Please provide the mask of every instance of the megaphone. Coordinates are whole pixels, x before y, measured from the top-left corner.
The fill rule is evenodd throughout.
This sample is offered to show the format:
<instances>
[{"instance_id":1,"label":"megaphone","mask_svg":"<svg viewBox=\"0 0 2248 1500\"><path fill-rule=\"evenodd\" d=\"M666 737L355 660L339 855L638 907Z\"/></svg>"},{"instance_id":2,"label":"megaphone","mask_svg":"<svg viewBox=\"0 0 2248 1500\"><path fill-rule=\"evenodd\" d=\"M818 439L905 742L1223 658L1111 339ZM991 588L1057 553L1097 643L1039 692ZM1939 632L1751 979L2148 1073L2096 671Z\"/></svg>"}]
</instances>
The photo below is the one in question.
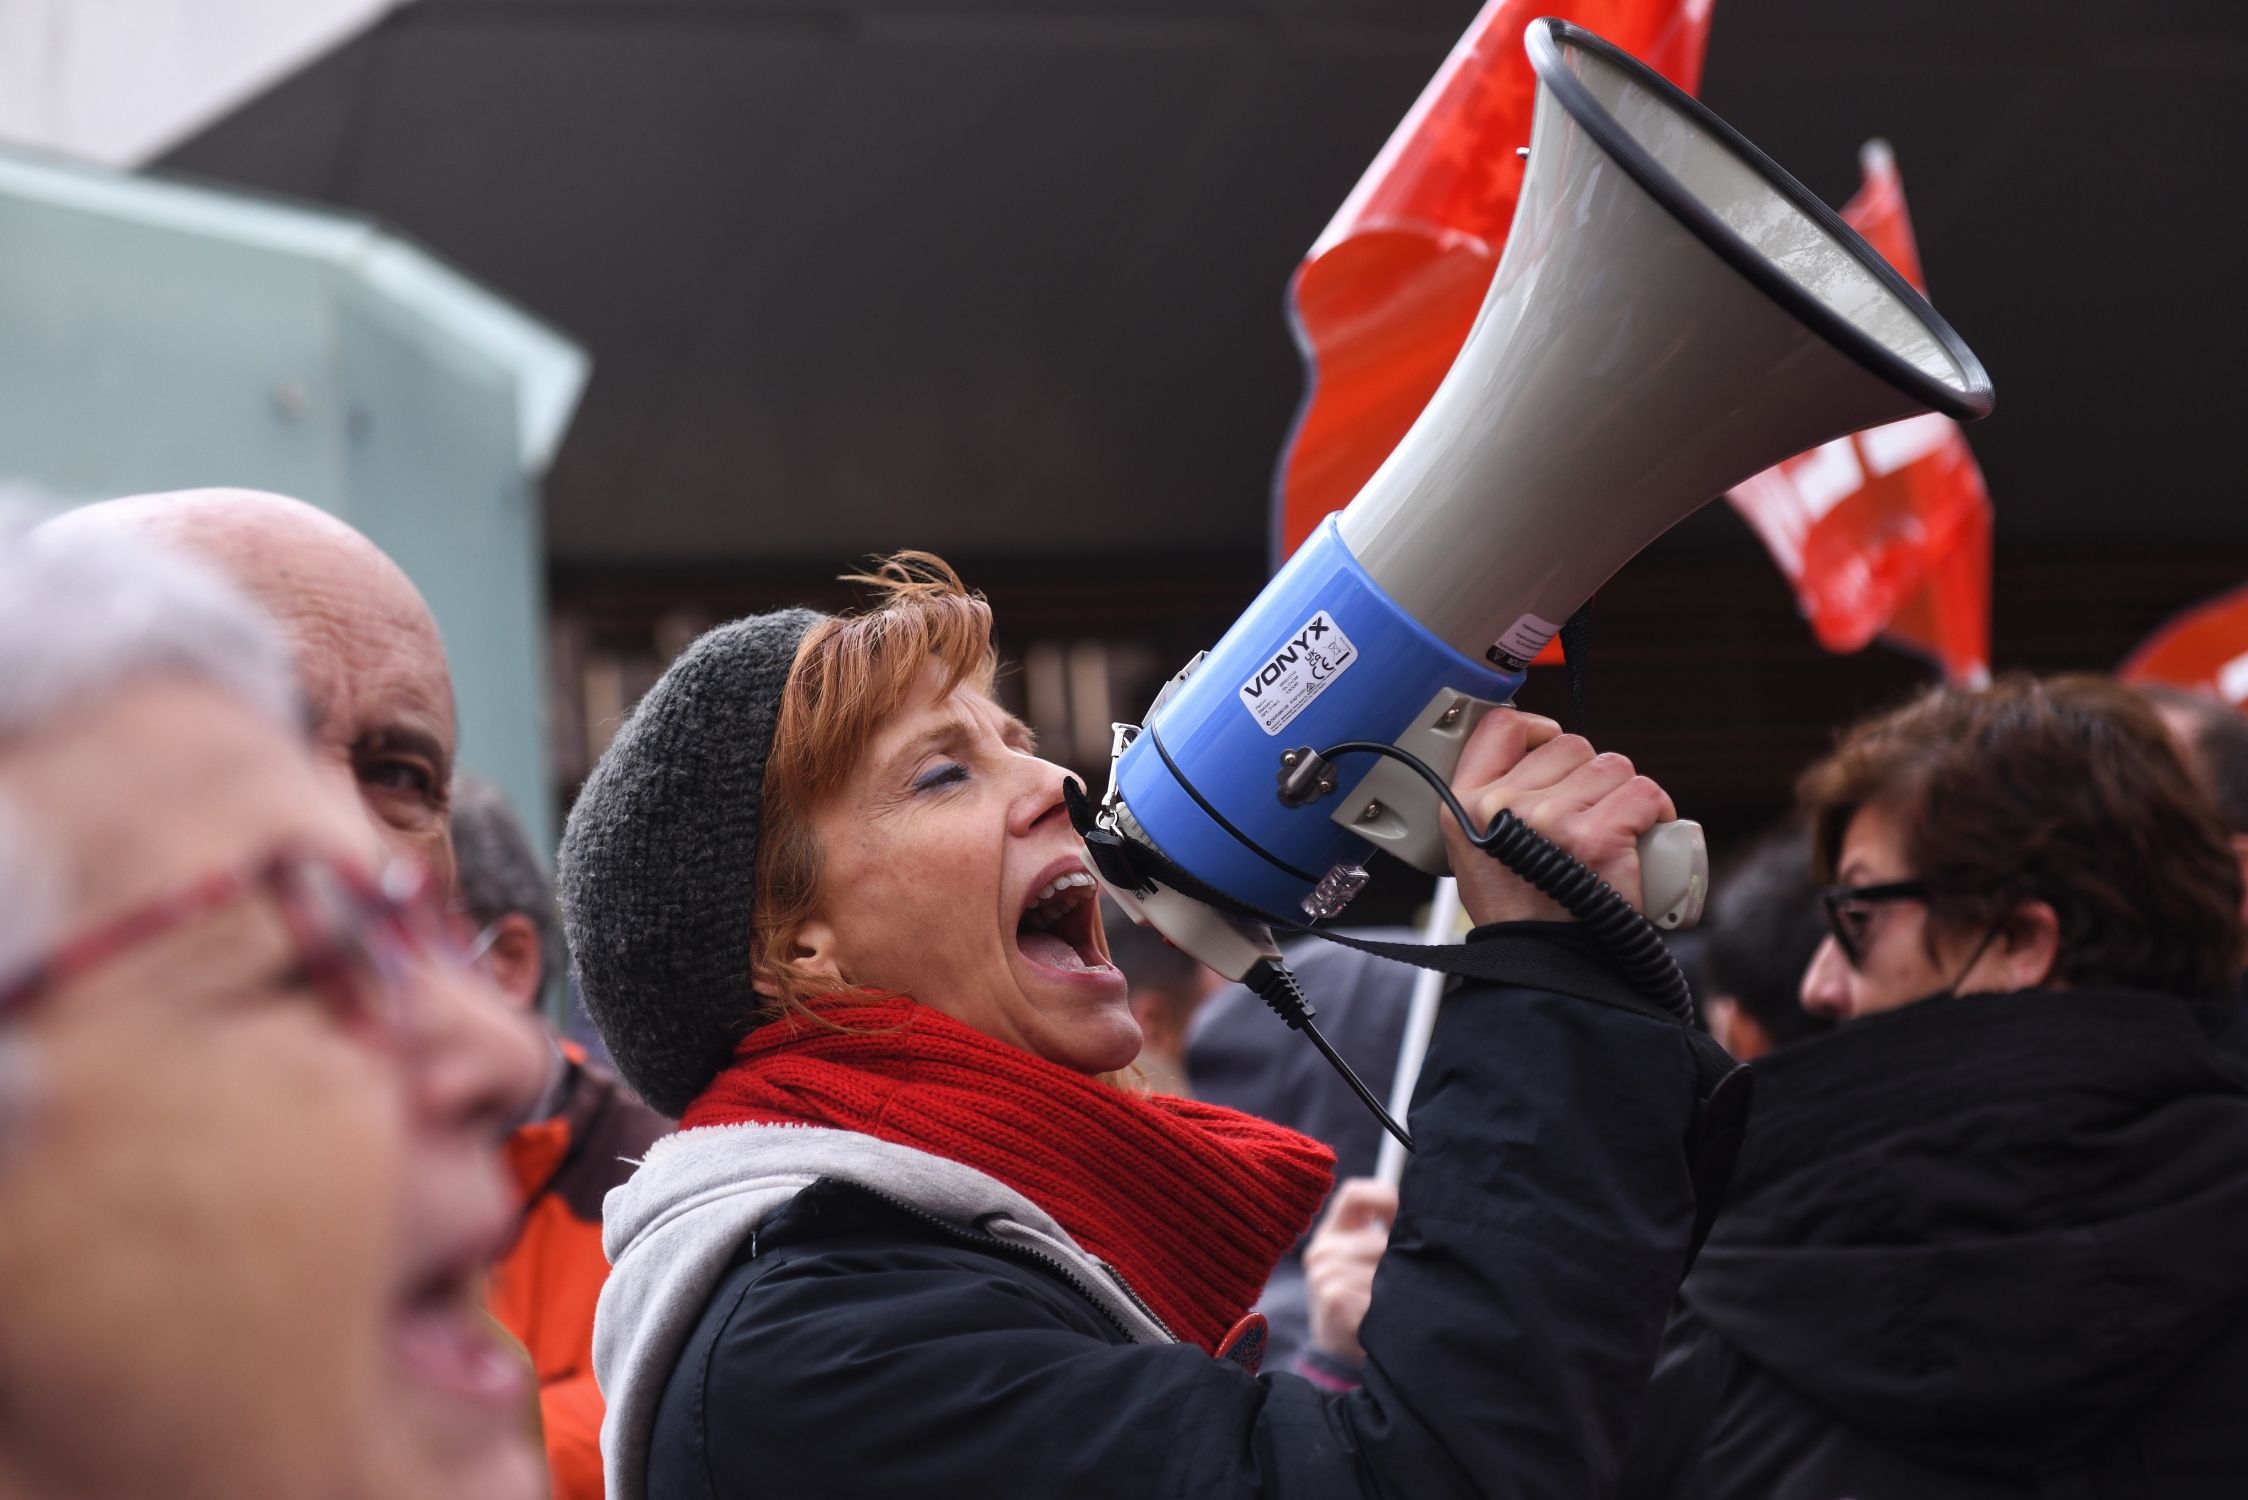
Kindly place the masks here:
<instances>
[{"instance_id":1,"label":"megaphone","mask_svg":"<svg viewBox=\"0 0 2248 1500\"><path fill-rule=\"evenodd\" d=\"M1096 818L1109 833L1159 853L1194 895L1153 881L1108 883L1128 912L1220 972L1238 978L1270 948L1255 919L1292 925L1334 916L1365 881L1365 859L1377 847L1433 874L1446 870L1436 794L1399 757L1327 763L1318 747L1365 741L1400 748L1447 778L1476 722L1511 699L1534 656L1596 588L1653 539L1728 487L1782 459L1844 434L1932 409L1966 420L1987 414L1993 397L1984 368L1951 327L1837 215L1717 116L1621 50L1561 20L1538 19L1524 38L1538 83L1526 168L1510 238L1469 338L1421 416L1348 507L1321 525L1219 641L1167 684L1140 726L1118 726L1111 781ZM1666 878L1649 869L1648 910L1675 923L1699 904L1691 856Z\"/></svg>"}]
</instances>

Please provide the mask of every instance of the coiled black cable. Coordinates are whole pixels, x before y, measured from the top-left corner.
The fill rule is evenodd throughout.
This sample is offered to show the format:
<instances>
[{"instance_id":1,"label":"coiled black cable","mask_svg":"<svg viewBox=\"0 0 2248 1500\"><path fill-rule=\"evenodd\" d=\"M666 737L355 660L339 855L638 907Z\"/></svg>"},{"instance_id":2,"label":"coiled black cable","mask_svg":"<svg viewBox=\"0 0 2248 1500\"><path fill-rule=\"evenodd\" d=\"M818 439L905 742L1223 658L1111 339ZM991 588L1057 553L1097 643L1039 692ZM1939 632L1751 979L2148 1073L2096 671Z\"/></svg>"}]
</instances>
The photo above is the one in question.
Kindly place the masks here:
<instances>
[{"instance_id":1,"label":"coiled black cable","mask_svg":"<svg viewBox=\"0 0 2248 1500\"><path fill-rule=\"evenodd\" d=\"M1652 923L1594 872L1506 809L1499 810L1488 829L1479 832L1443 776L1416 756L1390 743L1346 740L1318 753L1324 761L1349 752L1387 756L1408 766L1428 783L1477 849L1497 859L1566 909L1606 948L1628 980L1690 1028L1698 1026L1695 1003L1685 975Z\"/></svg>"}]
</instances>

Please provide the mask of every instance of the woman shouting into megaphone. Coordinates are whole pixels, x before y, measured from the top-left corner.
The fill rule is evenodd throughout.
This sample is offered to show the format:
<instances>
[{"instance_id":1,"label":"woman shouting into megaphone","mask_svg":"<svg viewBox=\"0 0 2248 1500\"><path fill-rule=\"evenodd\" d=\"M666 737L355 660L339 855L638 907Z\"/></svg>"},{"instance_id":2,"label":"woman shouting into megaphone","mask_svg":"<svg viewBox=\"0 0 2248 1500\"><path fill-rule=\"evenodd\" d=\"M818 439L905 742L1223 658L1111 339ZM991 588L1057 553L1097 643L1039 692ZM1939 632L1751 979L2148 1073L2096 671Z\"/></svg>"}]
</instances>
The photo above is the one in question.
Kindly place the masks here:
<instances>
[{"instance_id":1,"label":"woman shouting into megaphone","mask_svg":"<svg viewBox=\"0 0 2248 1500\"><path fill-rule=\"evenodd\" d=\"M1444 1008L1413 1110L1417 1155L1363 1329L1364 1386L1332 1393L1290 1374L1258 1375L1252 1304L1273 1264L1307 1229L1329 1188L1332 1155L1310 1139L1234 1112L1115 1083L1140 1047L1122 975L1109 963L1088 863L1063 806L1065 775L995 701L989 608L935 558L904 553L867 580L882 598L854 618L786 610L716 628L681 656L620 732L571 814L560 865L567 926L587 1002L627 1079L682 1124L606 1204L610 1278L596 1334L609 1494L621 1500L799 1495L1264 1496L1590 1495L1605 1489L1650 1367L1698 1217L1689 1140L1705 1089L1684 1031L1619 1003L1601 954L1539 896L1453 834L1466 909L1534 959L1546 988L1463 984ZM1540 718L1500 713L1479 728L1456 779L1471 816L1509 808L1637 900L1636 835L1674 812L1660 788Z\"/></svg>"}]
</instances>

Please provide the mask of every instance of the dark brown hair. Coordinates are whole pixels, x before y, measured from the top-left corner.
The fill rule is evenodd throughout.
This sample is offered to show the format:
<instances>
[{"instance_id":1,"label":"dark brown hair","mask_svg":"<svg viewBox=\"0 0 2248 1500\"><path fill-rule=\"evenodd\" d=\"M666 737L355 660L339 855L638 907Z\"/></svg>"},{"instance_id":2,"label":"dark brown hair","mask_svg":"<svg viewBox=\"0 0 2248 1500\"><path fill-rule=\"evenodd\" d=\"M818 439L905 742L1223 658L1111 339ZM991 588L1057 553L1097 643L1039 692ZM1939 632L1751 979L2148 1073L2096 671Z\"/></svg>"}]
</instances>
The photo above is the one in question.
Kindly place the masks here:
<instances>
[{"instance_id":1,"label":"dark brown hair","mask_svg":"<svg viewBox=\"0 0 2248 1500\"><path fill-rule=\"evenodd\" d=\"M1850 821L1860 809L1878 803L1900 822L1913 875L1930 885L1930 929L1973 940L2024 901L2044 901L2060 919L2053 982L2071 987L2134 987L2192 997L2230 995L2240 980L2242 873L2215 808L2153 711L2135 692L2103 677L2010 675L1979 691L1943 687L1849 730L1836 750L1804 775L1798 793L1809 817L1819 879L1831 882Z\"/></svg>"}]
</instances>

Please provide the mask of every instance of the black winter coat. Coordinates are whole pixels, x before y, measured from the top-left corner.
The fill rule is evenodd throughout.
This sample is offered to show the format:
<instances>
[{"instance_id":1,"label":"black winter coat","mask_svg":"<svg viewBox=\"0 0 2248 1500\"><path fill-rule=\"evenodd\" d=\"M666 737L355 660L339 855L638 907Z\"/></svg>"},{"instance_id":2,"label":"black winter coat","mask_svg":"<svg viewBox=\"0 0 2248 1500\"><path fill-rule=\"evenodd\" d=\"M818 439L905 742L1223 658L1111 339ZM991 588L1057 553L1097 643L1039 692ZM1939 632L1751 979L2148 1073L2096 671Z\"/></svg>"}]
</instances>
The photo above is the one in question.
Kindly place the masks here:
<instances>
[{"instance_id":1,"label":"black winter coat","mask_svg":"<svg viewBox=\"0 0 2248 1500\"><path fill-rule=\"evenodd\" d=\"M1467 985L1446 1002L1411 1114L1418 1145L1362 1338L1369 1355L1363 1390L1337 1397L1287 1373L1258 1376L1191 1346L1135 1344L1050 1268L962 1227L936 1223L833 1180L813 1184L765 1224L719 1285L662 1393L649 1453L650 1500L743 1500L752 1497L1266 1497L1270 1500L1600 1495L1612 1484L1686 1257L1695 1204L1687 1143L1700 1089L1686 1034L1668 1023L1558 994ZM1554 968L1578 965L1594 993L1614 987L1574 937L1556 940Z\"/></svg>"},{"instance_id":2,"label":"black winter coat","mask_svg":"<svg viewBox=\"0 0 2248 1500\"><path fill-rule=\"evenodd\" d=\"M1625 1493L1647 1500L2090 1500L2094 1497L2202 1500L2248 1496L2248 1070L2218 1042L2238 1009L2133 993L2034 992L1931 1000L1791 1046L1756 1065L1758 1109L1722 1218L1682 1291Z\"/></svg>"}]
</instances>

